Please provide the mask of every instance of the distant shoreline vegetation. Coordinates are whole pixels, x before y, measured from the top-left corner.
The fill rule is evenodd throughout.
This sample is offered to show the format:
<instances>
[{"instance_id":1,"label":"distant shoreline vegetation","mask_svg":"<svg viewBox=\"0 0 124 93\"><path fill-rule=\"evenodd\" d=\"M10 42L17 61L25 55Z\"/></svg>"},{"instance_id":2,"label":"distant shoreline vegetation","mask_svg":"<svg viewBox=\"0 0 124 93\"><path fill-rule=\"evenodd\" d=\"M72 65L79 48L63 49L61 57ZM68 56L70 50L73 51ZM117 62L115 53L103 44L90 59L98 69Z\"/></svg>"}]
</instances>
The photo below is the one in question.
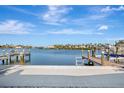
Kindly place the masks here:
<instances>
[{"instance_id":1,"label":"distant shoreline vegetation","mask_svg":"<svg viewBox=\"0 0 124 93\"><path fill-rule=\"evenodd\" d=\"M0 48L32 48L32 46L28 46L20 45L11 45L5 44L7 45L0 45Z\"/></svg>"},{"instance_id":2,"label":"distant shoreline vegetation","mask_svg":"<svg viewBox=\"0 0 124 93\"><path fill-rule=\"evenodd\" d=\"M36 47L34 48L43 49L50 49L63 50L88 50L95 49L99 50L104 47L108 46L110 44L104 44L98 43L100 44L95 44L89 43L91 44L83 44L73 45L69 44L63 45L57 44L59 45L53 45L45 47Z\"/></svg>"},{"instance_id":3,"label":"distant shoreline vegetation","mask_svg":"<svg viewBox=\"0 0 124 93\"><path fill-rule=\"evenodd\" d=\"M113 46L124 47L124 40L119 40L118 42L114 42L116 43L112 45L112 44L107 43L101 44L103 43L98 43L92 44L94 43L84 44L67 44L63 45L61 44L51 45L46 47L40 46L36 47L25 45L26 46L22 45L7 45L9 44L4 45L0 45L0 48L30 48L45 49L57 49L58 50L63 49L67 50L65 49L70 50L89 50L94 49L99 50L103 48L108 48L109 46Z\"/></svg>"},{"instance_id":4,"label":"distant shoreline vegetation","mask_svg":"<svg viewBox=\"0 0 124 93\"><path fill-rule=\"evenodd\" d=\"M60 49L69 50L89 50L95 47L95 48L100 49L101 46L103 46L103 45L99 46L91 44L92 45L87 44L85 45L57 45L49 46L48 49L55 49L62 50Z\"/></svg>"}]
</instances>

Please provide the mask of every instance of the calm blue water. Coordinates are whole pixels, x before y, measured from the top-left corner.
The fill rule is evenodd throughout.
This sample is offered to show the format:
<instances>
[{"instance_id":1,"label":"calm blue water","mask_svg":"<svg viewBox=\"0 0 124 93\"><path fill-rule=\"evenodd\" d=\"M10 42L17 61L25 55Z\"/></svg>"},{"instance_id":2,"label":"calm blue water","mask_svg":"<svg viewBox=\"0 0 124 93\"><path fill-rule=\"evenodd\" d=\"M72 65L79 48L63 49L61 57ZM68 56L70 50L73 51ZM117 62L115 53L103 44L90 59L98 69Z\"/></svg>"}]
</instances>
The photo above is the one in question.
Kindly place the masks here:
<instances>
[{"instance_id":1,"label":"calm blue water","mask_svg":"<svg viewBox=\"0 0 124 93\"><path fill-rule=\"evenodd\" d=\"M50 50L36 49L31 49L31 58L30 62L28 61L26 61L26 64L35 65L75 65L75 58L77 57L81 57L82 53L82 51L80 50ZM83 55L87 55L87 51L85 51L84 50ZM100 54L100 51L95 52L98 54ZM2 53L2 51L0 48L0 52ZM9 50L7 49L6 49L4 50ZM15 59L13 58L12 58L13 60ZM27 57L26 59L28 59Z\"/></svg>"},{"instance_id":2,"label":"calm blue water","mask_svg":"<svg viewBox=\"0 0 124 93\"><path fill-rule=\"evenodd\" d=\"M38 65L36 64L49 65L75 65L75 57L83 55L81 54L83 53L79 50L45 50L33 49L32 51L31 60L31 64Z\"/></svg>"}]
</instances>

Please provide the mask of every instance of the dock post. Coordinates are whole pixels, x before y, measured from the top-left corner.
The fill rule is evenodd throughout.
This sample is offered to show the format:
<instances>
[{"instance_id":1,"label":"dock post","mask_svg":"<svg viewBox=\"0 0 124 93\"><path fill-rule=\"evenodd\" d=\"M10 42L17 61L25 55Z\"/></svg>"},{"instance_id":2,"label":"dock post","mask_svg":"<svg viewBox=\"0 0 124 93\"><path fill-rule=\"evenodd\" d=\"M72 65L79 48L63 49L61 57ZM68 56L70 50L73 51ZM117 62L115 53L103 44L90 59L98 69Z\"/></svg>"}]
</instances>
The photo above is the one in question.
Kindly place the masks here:
<instances>
[{"instance_id":1,"label":"dock post","mask_svg":"<svg viewBox=\"0 0 124 93\"><path fill-rule=\"evenodd\" d=\"M8 65L8 53L7 52L6 56L7 54L6 65Z\"/></svg>"},{"instance_id":2,"label":"dock post","mask_svg":"<svg viewBox=\"0 0 124 93\"><path fill-rule=\"evenodd\" d=\"M116 63L118 63L119 62L118 57L118 51L119 49L117 45L116 47Z\"/></svg>"},{"instance_id":3,"label":"dock post","mask_svg":"<svg viewBox=\"0 0 124 93\"><path fill-rule=\"evenodd\" d=\"M31 60L31 54L30 49L28 50L29 54L29 63Z\"/></svg>"},{"instance_id":4,"label":"dock post","mask_svg":"<svg viewBox=\"0 0 124 93\"><path fill-rule=\"evenodd\" d=\"M82 51L82 63L84 63L83 52L83 48Z\"/></svg>"},{"instance_id":5,"label":"dock post","mask_svg":"<svg viewBox=\"0 0 124 93\"><path fill-rule=\"evenodd\" d=\"M16 62L18 62L18 54L16 57Z\"/></svg>"},{"instance_id":6,"label":"dock post","mask_svg":"<svg viewBox=\"0 0 124 93\"><path fill-rule=\"evenodd\" d=\"M17 49L15 50L16 54L16 62L18 62L18 50Z\"/></svg>"},{"instance_id":7,"label":"dock post","mask_svg":"<svg viewBox=\"0 0 124 93\"><path fill-rule=\"evenodd\" d=\"M8 57L6 60L6 65L8 65Z\"/></svg>"},{"instance_id":8,"label":"dock post","mask_svg":"<svg viewBox=\"0 0 124 93\"><path fill-rule=\"evenodd\" d=\"M107 59L109 62L110 58L110 48L108 48L107 55Z\"/></svg>"},{"instance_id":9,"label":"dock post","mask_svg":"<svg viewBox=\"0 0 124 93\"><path fill-rule=\"evenodd\" d=\"M2 63L4 66L4 60L3 58Z\"/></svg>"},{"instance_id":10,"label":"dock post","mask_svg":"<svg viewBox=\"0 0 124 93\"><path fill-rule=\"evenodd\" d=\"M31 60L31 54L29 52L29 63Z\"/></svg>"},{"instance_id":11,"label":"dock post","mask_svg":"<svg viewBox=\"0 0 124 93\"><path fill-rule=\"evenodd\" d=\"M96 47L94 47L94 57L96 57Z\"/></svg>"},{"instance_id":12,"label":"dock post","mask_svg":"<svg viewBox=\"0 0 124 93\"><path fill-rule=\"evenodd\" d=\"M23 65L24 63L24 52L21 52L20 55L20 64Z\"/></svg>"},{"instance_id":13,"label":"dock post","mask_svg":"<svg viewBox=\"0 0 124 93\"><path fill-rule=\"evenodd\" d=\"M95 50L93 48L92 53L92 57L95 57Z\"/></svg>"},{"instance_id":14,"label":"dock post","mask_svg":"<svg viewBox=\"0 0 124 93\"><path fill-rule=\"evenodd\" d=\"M92 57L94 56L94 48L93 50L94 46L92 44L91 51L92 55L91 53Z\"/></svg>"},{"instance_id":15,"label":"dock post","mask_svg":"<svg viewBox=\"0 0 124 93\"><path fill-rule=\"evenodd\" d=\"M88 60L88 65L90 62L90 50L88 50L88 56L87 54Z\"/></svg>"},{"instance_id":16,"label":"dock post","mask_svg":"<svg viewBox=\"0 0 124 93\"><path fill-rule=\"evenodd\" d=\"M11 48L8 53L8 60L9 64L13 63L11 61Z\"/></svg>"},{"instance_id":17,"label":"dock post","mask_svg":"<svg viewBox=\"0 0 124 93\"><path fill-rule=\"evenodd\" d=\"M10 57L10 53L7 53L7 58L6 63L7 61L9 65L11 60Z\"/></svg>"},{"instance_id":18,"label":"dock post","mask_svg":"<svg viewBox=\"0 0 124 93\"><path fill-rule=\"evenodd\" d=\"M96 57L96 49L93 45L92 48L92 57Z\"/></svg>"},{"instance_id":19,"label":"dock post","mask_svg":"<svg viewBox=\"0 0 124 93\"><path fill-rule=\"evenodd\" d=\"M104 65L104 51L102 51L101 54L101 64Z\"/></svg>"},{"instance_id":20,"label":"dock post","mask_svg":"<svg viewBox=\"0 0 124 93\"><path fill-rule=\"evenodd\" d=\"M9 55L9 61L11 65L11 55Z\"/></svg>"},{"instance_id":21,"label":"dock post","mask_svg":"<svg viewBox=\"0 0 124 93\"><path fill-rule=\"evenodd\" d=\"M92 57L94 57L94 49L92 47Z\"/></svg>"}]
</instances>

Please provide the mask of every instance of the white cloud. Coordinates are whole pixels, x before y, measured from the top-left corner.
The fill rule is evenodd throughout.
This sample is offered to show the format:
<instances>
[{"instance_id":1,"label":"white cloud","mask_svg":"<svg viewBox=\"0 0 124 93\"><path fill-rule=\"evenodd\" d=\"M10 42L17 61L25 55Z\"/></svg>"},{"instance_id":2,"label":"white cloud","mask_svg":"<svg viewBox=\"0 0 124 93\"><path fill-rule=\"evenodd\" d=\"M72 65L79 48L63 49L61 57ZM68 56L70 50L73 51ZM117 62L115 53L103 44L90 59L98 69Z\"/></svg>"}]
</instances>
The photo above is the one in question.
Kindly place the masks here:
<instances>
[{"instance_id":1,"label":"white cloud","mask_svg":"<svg viewBox=\"0 0 124 93\"><path fill-rule=\"evenodd\" d=\"M124 11L124 6L114 7L106 6L106 7L101 9L101 12L105 12L118 11Z\"/></svg>"},{"instance_id":2,"label":"white cloud","mask_svg":"<svg viewBox=\"0 0 124 93\"><path fill-rule=\"evenodd\" d=\"M124 11L124 6L113 6L115 7L111 6L107 6L103 7L96 7L91 9L93 12L93 14L89 16L89 18L94 20L106 18L112 15L114 13L112 12L119 11Z\"/></svg>"},{"instance_id":3,"label":"white cloud","mask_svg":"<svg viewBox=\"0 0 124 93\"><path fill-rule=\"evenodd\" d=\"M67 19L63 17L72 9L72 8L64 6L62 6L56 5L58 6L50 5L52 6L48 6L48 11L43 15L42 16L43 21L44 20L46 24L50 24L57 25L61 23L63 23L67 21Z\"/></svg>"},{"instance_id":4,"label":"white cloud","mask_svg":"<svg viewBox=\"0 0 124 93\"><path fill-rule=\"evenodd\" d=\"M90 15L89 18L94 20L101 19L102 19L108 16L108 14L96 14L94 15Z\"/></svg>"},{"instance_id":5,"label":"white cloud","mask_svg":"<svg viewBox=\"0 0 124 93\"><path fill-rule=\"evenodd\" d=\"M91 35L95 34L98 35L102 35L102 33L96 33L95 31L95 33L91 30L83 30L85 31L81 30L83 31L72 29L62 29L64 30L54 31L49 31L48 34L54 34L59 35L57 34L62 35Z\"/></svg>"},{"instance_id":6,"label":"white cloud","mask_svg":"<svg viewBox=\"0 0 124 93\"><path fill-rule=\"evenodd\" d=\"M107 25L103 25L99 27L98 30L100 31L104 31L108 30L108 26Z\"/></svg>"},{"instance_id":7,"label":"white cloud","mask_svg":"<svg viewBox=\"0 0 124 93\"><path fill-rule=\"evenodd\" d=\"M13 6L5 6L6 8L19 12L29 15L35 16L38 17L38 14L34 13L35 12L30 11L20 8Z\"/></svg>"},{"instance_id":8,"label":"white cloud","mask_svg":"<svg viewBox=\"0 0 124 93\"><path fill-rule=\"evenodd\" d=\"M28 34L31 32L29 31L33 31L32 30L34 26L34 25L29 23L23 22L21 22L17 20L7 20L3 22L0 22L0 34Z\"/></svg>"},{"instance_id":9,"label":"white cloud","mask_svg":"<svg viewBox=\"0 0 124 93\"><path fill-rule=\"evenodd\" d=\"M39 13L35 13L31 11L21 8L19 8L15 6L6 6L4 7L15 11L20 12L24 14L30 15L35 17L38 18L43 19L41 20L45 21L45 24L58 25L67 21L67 20L64 16L73 8L65 6L61 5L63 6L57 5L49 5L48 7L48 11L44 13L43 12Z\"/></svg>"}]
</instances>

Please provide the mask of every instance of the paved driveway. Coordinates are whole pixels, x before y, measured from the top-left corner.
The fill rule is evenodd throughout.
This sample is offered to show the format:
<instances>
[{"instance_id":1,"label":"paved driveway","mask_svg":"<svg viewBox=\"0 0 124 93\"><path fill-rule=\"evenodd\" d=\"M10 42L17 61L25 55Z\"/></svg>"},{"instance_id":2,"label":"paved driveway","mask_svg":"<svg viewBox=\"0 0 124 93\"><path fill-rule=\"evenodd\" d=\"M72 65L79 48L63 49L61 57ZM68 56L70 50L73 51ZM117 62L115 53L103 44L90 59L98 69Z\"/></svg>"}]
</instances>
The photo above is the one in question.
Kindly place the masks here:
<instances>
[{"instance_id":1,"label":"paved driveway","mask_svg":"<svg viewBox=\"0 0 124 93\"><path fill-rule=\"evenodd\" d=\"M8 72L6 71L0 74L0 87L51 87L51 88L55 87L59 88L57 87L65 87L63 88L67 87L74 88L72 87L80 88L80 87L84 88L101 87L101 88L116 87L124 88L124 76L123 69L119 69L121 70L121 73L103 74L86 75L81 75L77 76L76 74L76 76L60 74L58 75L42 75L42 72L40 75L39 73L34 75L33 74L31 75L32 74L27 75L23 73L25 70L26 69L22 69L24 67L21 67L21 69L18 69L16 68L20 68L18 66L17 67L13 67L13 68L10 67L12 71L10 72L12 73L4 74ZM5 68L6 67L2 68L5 69ZM7 70L9 68L8 66ZM13 70L15 71L12 70L15 69L17 70ZM29 70L29 67L28 68ZM33 73L33 70L32 71ZM21 74L22 73L24 74Z\"/></svg>"}]
</instances>

